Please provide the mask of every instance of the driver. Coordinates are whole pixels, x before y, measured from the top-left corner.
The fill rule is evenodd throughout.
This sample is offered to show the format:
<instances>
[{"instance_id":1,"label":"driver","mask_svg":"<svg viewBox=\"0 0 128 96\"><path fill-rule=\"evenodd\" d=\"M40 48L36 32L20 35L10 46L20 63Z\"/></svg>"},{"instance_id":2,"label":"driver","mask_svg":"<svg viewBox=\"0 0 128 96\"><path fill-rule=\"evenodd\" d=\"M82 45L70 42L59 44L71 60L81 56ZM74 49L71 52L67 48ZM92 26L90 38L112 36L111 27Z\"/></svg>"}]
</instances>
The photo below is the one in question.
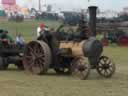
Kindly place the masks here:
<instances>
[{"instance_id":1,"label":"driver","mask_svg":"<svg viewBox=\"0 0 128 96\"><path fill-rule=\"evenodd\" d=\"M48 29L50 28L46 28L45 27L44 32L42 32L40 36L39 35L38 40L42 40L48 44L51 50L53 58L53 61L56 66L54 67L59 67L57 66L58 62L58 56L57 58L58 54L59 43L57 39L54 35L54 32L50 32L53 31Z\"/></svg>"},{"instance_id":2,"label":"driver","mask_svg":"<svg viewBox=\"0 0 128 96\"><path fill-rule=\"evenodd\" d=\"M81 19L80 17L79 25L77 31L81 33L80 34L79 39L83 40L88 39L90 34L89 35L90 31L89 25L88 27L86 20L85 19L85 18L84 14L81 14Z\"/></svg>"},{"instance_id":3,"label":"driver","mask_svg":"<svg viewBox=\"0 0 128 96\"><path fill-rule=\"evenodd\" d=\"M12 37L7 33L10 33L6 30L5 30L1 33L0 37L0 41L3 43L6 43L11 44L9 43L14 43L14 41Z\"/></svg>"}]
</instances>

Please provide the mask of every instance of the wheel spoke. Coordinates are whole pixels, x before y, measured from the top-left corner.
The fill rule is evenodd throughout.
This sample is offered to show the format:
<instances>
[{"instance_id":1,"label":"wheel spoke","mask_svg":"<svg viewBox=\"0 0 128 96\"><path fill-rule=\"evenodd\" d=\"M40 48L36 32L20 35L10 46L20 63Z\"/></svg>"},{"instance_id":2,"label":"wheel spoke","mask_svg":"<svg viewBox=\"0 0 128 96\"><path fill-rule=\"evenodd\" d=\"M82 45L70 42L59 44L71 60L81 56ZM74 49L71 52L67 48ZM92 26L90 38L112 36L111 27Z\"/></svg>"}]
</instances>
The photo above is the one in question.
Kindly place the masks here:
<instances>
[{"instance_id":1,"label":"wheel spoke","mask_svg":"<svg viewBox=\"0 0 128 96\"><path fill-rule=\"evenodd\" d=\"M105 63L107 64L108 64L108 65L112 63L111 60L109 60Z\"/></svg>"},{"instance_id":2,"label":"wheel spoke","mask_svg":"<svg viewBox=\"0 0 128 96\"><path fill-rule=\"evenodd\" d=\"M108 69L110 72L111 73L113 69L111 68Z\"/></svg>"},{"instance_id":3,"label":"wheel spoke","mask_svg":"<svg viewBox=\"0 0 128 96\"><path fill-rule=\"evenodd\" d=\"M101 73L104 74L105 70L103 69L102 68Z\"/></svg>"},{"instance_id":4,"label":"wheel spoke","mask_svg":"<svg viewBox=\"0 0 128 96\"><path fill-rule=\"evenodd\" d=\"M35 62L33 66L32 67L33 72L39 74L37 73L41 73L42 68L41 64L39 60L35 60Z\"/></svg>"},{"instance_id":5,"label":"wheel spoke","mask_svg":"<svg viewBox=\"0 0 128 96\"><path fill-rule=\"evenodd\" d=\"M99 71L105 70L101 67L99 67Z\"/></svg>"},{"instance_id":6,"label":"wheel spoke","mask_svg":"<svg viewBox=\"0 0 128 96\"><path fill-rule=\"evenodd\" d=\"M40 54L39 53L38 58L42 58L46 56L44 54Z\"/></svg>"},{"instance_id":7,"label":"wheel spoke","mask_svg":"<svg viewBox=\"0 0 128 96\"><path fill-rule=\"evenodd\" d=\"M105 64L101 62L99 62L99 66L100 64L101 66Z\"/></svg>"},{"instance_id":8,"label":"wheel spoke","mask_svg":"<svg viewBox=\"0 0 128 96\"><path fill-rule=\"evenodd\" d=\"M107 62L108 58L104 57L103 60L105 63Z\"/></svg>"},{"instance_id":9,"label":"wheel spoke","mask_svg":"<svg viewBox=\"0 0 128 96\"><path fill-rule=\"evenodd\" d=\"M30 52L34 52L33 48L30 46L28 48L29 53Z\"/></svg>"},{"instance_id":10,"label":"wheel spoke","mask_svg":"<svg viewBox=\"0 0 128 96\"><path fill-rule=\"evenodd\" d=\"M41 46L38 45L37 49L35 50L37 54L42 54L43 51L43 49L41 48ZM38 49L38 50L37 50Z\"/></svg>"},{"instance_id":11,"label":"wheel spoke","mask_svg":"<svg viewBox=\"0 0 128 96\"><path fill-rule=\"evenodd\" d=\"M30 63L30 60L27 64L29 65L25 65L28 71L32 72L32 67L34 64L34 62L32 60Z\"/></svg>"},{"instance_id":12,"label":"wheel spoke","mask_svg":"<svg viewBox=\"0 0 128 96\"><path fill-rule=\"evenodd\" d=\"M38 49L39 47L37 43L34 43L33 48L34 49ZM38 50L33 50L36 51Z\"/></svg>"},{"instance_id":13,"label":"wheel spoke","mask_svg":"<svg viewBox=\"0 0 128 96\"><path fill-rule=\"evenodd\" d=\"M106 77L109 73L106 68L105 73Z\"/></svg>"},{"instance_id":14,"label":"wheel spoke","mask_svg":"<svg viewBox=\"0 0 128 96\"><path fill-rule=\"evenodd\" d=\"M100 61L100 64L104 64L104 60L102 58Z\"/></svg>"}]
</instances>

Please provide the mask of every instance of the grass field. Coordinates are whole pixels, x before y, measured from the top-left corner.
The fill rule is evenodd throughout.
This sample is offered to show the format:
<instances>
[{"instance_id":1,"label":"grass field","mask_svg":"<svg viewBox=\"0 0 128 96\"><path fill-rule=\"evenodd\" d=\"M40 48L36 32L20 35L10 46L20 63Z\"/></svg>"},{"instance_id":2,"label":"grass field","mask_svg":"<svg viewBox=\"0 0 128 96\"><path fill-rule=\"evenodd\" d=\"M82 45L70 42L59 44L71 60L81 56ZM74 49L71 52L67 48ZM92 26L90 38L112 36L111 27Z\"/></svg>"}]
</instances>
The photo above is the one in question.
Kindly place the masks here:
<instances>
[{"instance_id":1,"label":"grass field","mask_svg":"<svg viewBox=\"0 0 128 96\"><path fill-rule=\"evenodd\" d=\"M10 67L9 70L5 71L0 71L0 96L128 96L128 48L114 46L116 47L106 47L103 54L113 58L114 61L116 65L116 71L115 75L111 78L110 79L106 79L98 75L96 71L92 70L88 79L83 81L81 80L77 80L74 78L70 76L64 75L58 75L52 70L49 71L46 75L42 76L36 76L28 74L22 71L18 71L17 69ZM14 23L0 22L0 26L1 28L5 28L10 30L12 35L15 36L16 28L17 28L19 32L24 32L22 33L27 41L32 40L34 37L36 28L38 23L40 22L32 22L28 21L30 22L20 23ZM58 24L54 22L46 22L47 24L51 26L56 27Z\"/></svg>"}]
</instances>

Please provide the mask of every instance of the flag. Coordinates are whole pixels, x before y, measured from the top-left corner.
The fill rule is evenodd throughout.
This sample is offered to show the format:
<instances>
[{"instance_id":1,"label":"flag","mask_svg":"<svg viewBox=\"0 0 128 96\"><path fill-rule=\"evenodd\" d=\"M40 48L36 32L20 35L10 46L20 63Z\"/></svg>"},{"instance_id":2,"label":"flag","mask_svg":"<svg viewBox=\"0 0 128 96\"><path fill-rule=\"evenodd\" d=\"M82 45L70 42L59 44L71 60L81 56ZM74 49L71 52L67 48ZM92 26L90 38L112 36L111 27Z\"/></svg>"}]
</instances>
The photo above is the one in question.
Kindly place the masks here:
<instances>
[{"instance_id":1,"label":"flag","mask_svg":"<svg viewBox=\"0 0 128 96\"><path fill-rule=\"evenodd\" d=\"M17 4L16 3L16 0L2 0L2 4L13 5Z\"/></svg>"}]
</instances>

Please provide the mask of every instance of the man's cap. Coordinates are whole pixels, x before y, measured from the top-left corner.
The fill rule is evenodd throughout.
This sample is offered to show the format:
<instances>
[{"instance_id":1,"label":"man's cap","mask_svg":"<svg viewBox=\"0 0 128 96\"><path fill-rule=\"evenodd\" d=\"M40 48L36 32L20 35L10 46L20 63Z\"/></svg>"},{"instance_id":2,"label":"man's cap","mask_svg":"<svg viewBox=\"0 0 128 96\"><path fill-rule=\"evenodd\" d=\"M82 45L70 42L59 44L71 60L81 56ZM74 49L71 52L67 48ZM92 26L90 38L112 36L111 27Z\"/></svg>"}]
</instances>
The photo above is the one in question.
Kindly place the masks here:
<instances>
[{"instance_id":1,"label":"man's cap","mask_svg":"<svg viewBox=\"0 0 128 96\"><path fill-rule=\"evenodd\" d=\"M40 28L43 29L44 29L45 25L43 22L41 23L40 24Z\"/></svg>"}]
</instances>

